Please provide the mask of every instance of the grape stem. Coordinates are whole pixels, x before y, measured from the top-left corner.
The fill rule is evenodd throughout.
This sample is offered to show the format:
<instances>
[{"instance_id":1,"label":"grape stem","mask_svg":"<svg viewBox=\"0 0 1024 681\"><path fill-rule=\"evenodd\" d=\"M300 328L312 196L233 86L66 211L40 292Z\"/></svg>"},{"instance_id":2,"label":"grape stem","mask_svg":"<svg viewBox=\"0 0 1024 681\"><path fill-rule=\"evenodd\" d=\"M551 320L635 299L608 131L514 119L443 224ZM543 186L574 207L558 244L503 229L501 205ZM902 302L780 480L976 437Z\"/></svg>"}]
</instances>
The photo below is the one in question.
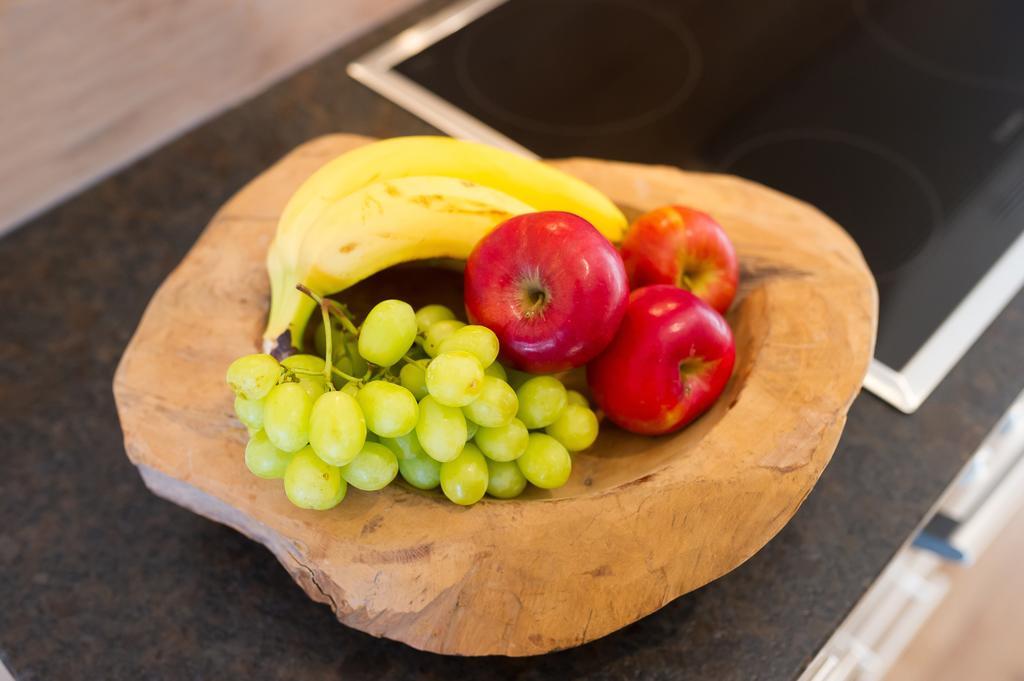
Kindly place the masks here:
<instances>
[{"instance_id":1,"label":"grape stem","mask_svg":"<svg viewBox=\"0 0 1024 681\"><path fill-rule=\"evenodd\" d=\"M336 367L331 366L332 373L341 377L349 381L358 382L364 382L369 376L369 374L363 376L362 378L354 376L344 372ZM322 377L322 373L323 372L296 368L286 369L287 373L296 375L297 376L315 376Z\"/></svg>"},{"instance_id":2,"label":"grape stem","mask_svg":"<svg viewBox=\"0 0 1024 681\"><path fill-rule=\"evenodd\" d=\"M368 377L358 378L346 373L335 367L332 368L333 373L351 382L361 383Z\"/></svg>"},{"instance_id":3,"label":"grape stem","mask_svg":"<svg viewBox=\"0 0 1024 681\"><path fill-rule=\"evenodd\" d=\"M325 341L325 353L324 378L328 389L333 390L332 372L333 368L333 350L332 346L333 338L333 333L331 332L330 317L326 305L321 301L320 306L323 322Z\"/></svg>"},{"instance_id":4,"label":"grape stem","mask_svg":"<svg viewBox=\"0 0 1024 681\"><path fill-rule=\"evenodd\" d=\"M346 331L358 337L359 332L359 328L355 325L345 307L335 301L325 298L323 304L327 306L330 313L334 314L341 322Z\"/></svg>"},{"instance_id":5,"label":"grape stem","mask_svg":"<svg viewBox=\"0 0 1024 681\"><path fill-rule=\"evenodd\" d=\"M367 371L367 374L370 380L384 380L388 378L393 378L393 377L389 370L389 367L376 367L371 364ZM378 369L374 372L374 368Z\"/></svg>"},{"instance_id":6,"label":"grape stem","mask_svg":"<svg viewBox=\"0 0 1024 681\"><path fill-rule=\"evenodd\" d=\"M298 283L295 288L312 299L319 305L321 304L323 299L302 283Z\"/></svg>"},{"instance_id":7,"label":"grape stem","mask_svg":"<svg viewBox=\"0 0 1024 681\"><path fill-rule=\"evenodd\" d=\"M358 358L358 350L354 351L351 343L345 343L345 353L350 362L350 366L355 366ZM363 380L369 377L370 373L370 369L368 364Z\"/></svg>"},{"instance_id":8,"label":"grape stem","mask_svg":"<svg viewBox=\"0 0 1024 681\"><path fill-rule=\"evenodd\" d=\"M334 368L332 363L333 351L332 345L333 339L333 334L331 330L330 315L324 299L318 296L307 287L300 283L296 285L297 289L311 298L317 303L321 311L325 342L325 355L323 375L326 386L328 390L333 390L332 372Z\"/></svg>"}]
</instances>

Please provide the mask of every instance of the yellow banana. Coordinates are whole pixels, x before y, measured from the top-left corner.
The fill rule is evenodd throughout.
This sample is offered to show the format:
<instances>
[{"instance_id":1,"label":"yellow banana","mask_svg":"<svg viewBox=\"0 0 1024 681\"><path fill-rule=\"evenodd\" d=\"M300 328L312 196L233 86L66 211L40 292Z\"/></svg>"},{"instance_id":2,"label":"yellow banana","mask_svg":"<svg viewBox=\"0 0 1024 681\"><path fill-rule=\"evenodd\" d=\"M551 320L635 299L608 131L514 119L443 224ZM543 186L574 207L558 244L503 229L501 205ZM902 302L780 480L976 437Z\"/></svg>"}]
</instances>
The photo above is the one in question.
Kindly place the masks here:
<instances>
[{"instance_id":1,"label":"yellow banana","mask_svg":"<svg viewBox=\"0 0 1024 681\"><path fill-rule=\"evenodd\" d=\"M561 210L575 213L588 220L611 241L620 241L627 224L624 214L606 197L587 183L538 161L483 144L439 136L412 136L391 138L364 145L342 155L321 167L303 183L288 202L280 220L278 236L304 231L327 205L372 182L406 176L443 176L459 178L500 190L533 206L538 210Z\"/></svg>"},{"instance_id":2,"label":"yellow banana","mask_svg":"<svg viewBox=\"0 0 1024 681\"><path fill-rule=\"evenodd\" d=\"M325 206L316 221L309 225L299 246L294 269L273 288L270 316L264 336L265 344L271 346L284 331L290 331L293 344L299 344L315 304L294 288L300 282L320 295L328 295L344 289L383 269L406 261L433 258L467 258L474 245L497 224L517 215L533 212L536 208L500 191L457 178L428 176L397 178L373 183Z\"/></svg>"},{"instance_id":3,"label":"yellow banana","mask_svg":"<svg viewBox=\"0 0 1024 681\"><path fill-rule=\"evenodd\" d=\"M348 152L322 166L301 185L285 207L267 257L273 297L283 296L282 283L294 279L299 248L308 230L333 203L372 182L410 176L443 176L457 178L496 189L533 206L535 210L564 210L584 217L613 242L620 241L627 225L624 215L607 197L587 183L535 160L482 144L438 136L415 136L394 138L371 143Z\"/></svg>"}]
</instances>

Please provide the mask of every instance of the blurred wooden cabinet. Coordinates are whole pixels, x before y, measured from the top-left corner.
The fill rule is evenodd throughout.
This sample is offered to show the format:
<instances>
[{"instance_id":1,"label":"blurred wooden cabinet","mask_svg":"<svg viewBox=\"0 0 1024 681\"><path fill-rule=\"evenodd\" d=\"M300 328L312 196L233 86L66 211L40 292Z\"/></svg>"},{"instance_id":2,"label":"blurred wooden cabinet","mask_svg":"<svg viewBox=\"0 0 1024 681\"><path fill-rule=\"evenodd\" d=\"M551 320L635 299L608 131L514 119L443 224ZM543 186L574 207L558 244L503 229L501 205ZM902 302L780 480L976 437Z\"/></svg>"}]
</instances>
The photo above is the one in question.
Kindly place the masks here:
<instances>
[{"instance_id":1,"label":"blurred wooden cabinet","mask_svg":"<svg viewBox=\"0 0 1024 681\"><path fill-rule=\"evenodd\" d=\"M261 90L271 82L358 35L384 19L414 4L416 0L0 0L0 233L88 183L122 165L197 122Z\"/></svg>"}]
</instances>

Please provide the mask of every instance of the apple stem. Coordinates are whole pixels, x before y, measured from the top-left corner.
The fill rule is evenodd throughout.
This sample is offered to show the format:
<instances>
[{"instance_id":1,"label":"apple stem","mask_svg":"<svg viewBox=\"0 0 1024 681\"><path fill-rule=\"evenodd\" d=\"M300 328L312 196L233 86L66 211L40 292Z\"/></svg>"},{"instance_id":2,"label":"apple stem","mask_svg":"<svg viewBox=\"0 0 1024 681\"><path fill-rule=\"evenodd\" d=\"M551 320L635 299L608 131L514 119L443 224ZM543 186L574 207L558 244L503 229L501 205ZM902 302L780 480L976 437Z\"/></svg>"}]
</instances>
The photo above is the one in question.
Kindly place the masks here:
<instances>
[{"instance_id":1,"label":"apple stem","mask_svg":"<svg viewBox=\"0 0 1024 681\"><path fill-rule=\"evenodd\" d=\"M532 317L540 311L544 306L546 302L546 295L544 291L539 289L528 292L527 296L530 303L529 307L524 311L524 315L528 318Z\"/></svg>"}]
</instances>

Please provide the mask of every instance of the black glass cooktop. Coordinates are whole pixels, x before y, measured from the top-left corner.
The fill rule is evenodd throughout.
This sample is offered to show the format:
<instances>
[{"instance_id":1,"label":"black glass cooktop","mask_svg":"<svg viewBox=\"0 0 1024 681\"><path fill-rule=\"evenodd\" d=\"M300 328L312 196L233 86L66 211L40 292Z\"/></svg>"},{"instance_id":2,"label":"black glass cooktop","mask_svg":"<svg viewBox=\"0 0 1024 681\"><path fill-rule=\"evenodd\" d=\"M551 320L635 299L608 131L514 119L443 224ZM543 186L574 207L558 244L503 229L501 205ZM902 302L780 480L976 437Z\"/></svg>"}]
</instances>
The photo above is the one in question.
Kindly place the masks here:
<instances>
[{"instance_id":1,"label":"black glass cooktop","mask_svg":"<svg viewBox=\"0 0 1024 681\"><path fill-rule=\"evenodd\" d=\"M398 71L541 156L586 155L728 172L754 179L812 202L842 224L858 242L879 283L881 314L876 358L899 370L1024 228L1024 3L1017 0L778 0L774 2L691 0L511 0L396 67Z\"/></svg>"}]
</instances>

